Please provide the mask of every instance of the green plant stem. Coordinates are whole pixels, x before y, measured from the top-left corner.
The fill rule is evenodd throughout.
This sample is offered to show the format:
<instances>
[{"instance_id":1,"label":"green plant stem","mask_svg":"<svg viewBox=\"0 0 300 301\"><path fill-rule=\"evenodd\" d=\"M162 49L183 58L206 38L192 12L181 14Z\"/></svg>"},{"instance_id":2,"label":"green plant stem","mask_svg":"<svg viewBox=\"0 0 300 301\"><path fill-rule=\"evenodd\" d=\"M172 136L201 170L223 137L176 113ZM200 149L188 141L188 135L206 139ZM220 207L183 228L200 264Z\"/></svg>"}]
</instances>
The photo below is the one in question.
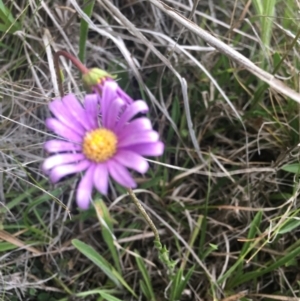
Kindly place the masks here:
<instances>
[{"instance_id":1,"label":"green plant stem","mask_svg":"<svg viewBox=\"0 0 300 301\"><path fill-rule=\"evenodd\" d=\"M157 242L160 244L161 244L159 233L153 222L147 213L142 205L137 198L132 189L128 188L127 190L132 200L139 211L142 215L145 220L151 229L154 234L155 240Z\"/></svg>"},{"instance_id":2,"label":"green plant stem","mask_svg":"<svg viewBox=\"0 0 300 301\"><path fill-rule=\"evenodd\" d=\"M61 97L63 97L64 93L63 89L62 80L60 72L59 63L59 57L62 56L70 60L81 72L81 73L85 74L89 72L89 69L84 65L74 56L67 52L63 50L58 50L60 51L55 52L54 57L54 64L58 80L59 90Z\"/></svg>"},{"instance_id":3,"label":"green plant stem","mask_svg":"<svg viewBox=\"0 0 300 301\"><path fill-rule=\"evenodd\" d=\"M162 263L166 265L168 269L168 273L171 278L171 280L174 275L174 269L176 264L177 263L169 258L169 253L166 247L162 245L158 231L153 222L138 199L135 195L132 189L128 188L127 190L129 194L135 205L151 229L154 234L155 239L154 244L156 248L159 252L159 259L160 259Z\"/></svg>"}]
</instances>

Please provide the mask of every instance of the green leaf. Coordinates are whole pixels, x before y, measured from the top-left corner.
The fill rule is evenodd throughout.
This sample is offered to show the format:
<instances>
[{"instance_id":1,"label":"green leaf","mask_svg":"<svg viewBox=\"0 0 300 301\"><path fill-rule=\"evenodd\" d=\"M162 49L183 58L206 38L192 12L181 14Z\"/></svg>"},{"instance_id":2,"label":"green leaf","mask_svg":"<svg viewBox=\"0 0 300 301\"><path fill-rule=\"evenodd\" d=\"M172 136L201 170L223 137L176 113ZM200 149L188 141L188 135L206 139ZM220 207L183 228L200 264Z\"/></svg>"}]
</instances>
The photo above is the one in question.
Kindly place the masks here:
<instances>
[{"instance_id":1,"label":"green leaf","mask_svg":"<svg viewBox=\"0 0 300 301\"><path fill-rule=\"evenodd\" d=\"M275 67L279 65L281 62L281 58L279 53L277 52L276 51L273 55L273 66L275 66Z\"/></svg>"},{"instance_id":2,"label":"green leaf","mask_svg":"<svg viewBox=\"0 0 300 301\"><path fill-rule=\"evenodd\" d=\"M134 251L138 254L135 258L139 269L141 273L144 280L145 281L141 281L141 286L142 290L145 295L147 299L147 300L152 301L156 300L155 297L155 296L151 282L150 277L143 260L142 259L139 255L137 251Z\"/></svg>"},{"instance_id":3,"label":"green leaf","mask_svg":"<svg viewBox=\"0 0 300 301\"><path fill-rule=\"evenodd\" d=\"M265 268L244 274L235 279L235 283L234 284L236 288L239 285L248 281L253 281L257 278L262 276L263 275L288 264L292 259L300 255L300 246L292 251L288 252L285 256L279 257L278 258L274 263L270 264L268 264Z\"/></svg>"},{"instance_id":4,"label":"green leaf","mask_svg":"<svg viewBox=\"0 0 300 301\"><path fill-rule=\"evenodd\" d=\"M25 191L24 193L18 195L14 198L12 200L8 201L6 205L2 207L0 207L0 214L4 214L8 212L19 204L24 200L30 196L34 194L34 192L41 191L35 186L33 186ZM45 181L41 181L40 184L41 188L47 182Z\"/></svg>"},{"instance_id":5,"label":"green leaf","mask_svg":"<svg viewBox=\"0 0 300 301\"><path fill-rule=\"evenodd\" d=\"M150 301L154 301L156 299L153 299L149 290L147 286L143 280L140 280L139 283L140 287L142 291L142 292L146 298L146 299Z\"/></svg>"},{"instance_id":6,"label":"green leaf","mask_svg":"<svg viewBox=\"0 0 300 301\"><path fill-rule=\"evenodd\" d=\"M261 222L262 217L262 213L260 210L255 216L251 224L247 237L248 241L247 241L244 243L239 257L241 258L245 258L245 257L248 252L250 246L252 242L250 241L253 239L254 239L257 233Z\"/></svg>"},{"instance_id":7,"label":"green leaf","mask_svg":"<svg viewBox=\"0 0 300 301\"><path fill-rule=\"evenodd\" d=\"M113 258L115 265L116 268L120 275L122 271L119 259L119 254L114 242L115 238L113 232L113 228L112 219L110 215L107 207L103 201L104 200L96 200L95 203L96 212L101 225L101 230L103 238L106 243Z\"/></svg>"},{"instance_id":8,"label":"green leaf","mask_svg":"<svg viewBox=\"0 0 300 301\"><path fill-rule=\"evenodd\" d=\"M211 254L213 252L217 250L218 250L218 246L214 244L209 244L209 246L205 251L203 255L203 258L205 258Z\"/></svg>"},{"instance_id":9,"label":"green leaf","mask_svg":"<svg viewBox=\"0 0 300 301\"><path fill-rule=\"evenodd\" d=\"M88 30L89 26L87 22L82 18L80 24L80 28L79 47L79 58L82 63L85 63L86 42L87 40ZM90 18L92 14L95 1L93 0L84 0L83 6L83 10L86 15Z\"/></svg>"},{"instance_id":10,"label":"green leaf","mask_svg":"<svg viewBox=\"0 0 300 301\"><path fill-rule=\"evenodd\" d=\"M261 24L261 38L264 45L268 47L270 43L272 31L272 26L273 18L275 15L275 6L277 1L275 0L267 0L269 1L261 0L253 0L252 2L256 11L256 12L259 16Z\"/></svg>"},{"instance_id":11,"label":"green leaf","mask_svg":"<svg viewBox=\"0 0 300 301\"><path fill-rule=\"evenodd\" d=\"M21 29L21 28L20 24L16 21L11 12L9 8L5 6L2 0L0 0L0 23L4 23L2 24L0 24L0 31L4 32L8 31L9 33L13 33L16 31Z\"/></svg>"},{"instance_id":12,"label":"green leaf","mask_svg":"<svg viewBox=\"0 0 300 301\"><path fill-rule=\"evenodd\" d=\"M4 252L12 250L17 248L17 246L12 244L8 242L1 242L0 245L0 252Z\"/></svg>"},{"instance_id":13,"label":"green leaf","mask_svg":"<svg viewBox=\"0 0 300 301\"><path fill-rule=\"evenodd\" d=\"M102 296L105 300L110 301L124 301L111 295L105 292L100 292L101 298Z\"/></svg>"},{"instance_id":14,"label":"green leaf","mask_svg":"<svg viewBox=\"0 0 300 301\"><path fill-rule=\"evenodd\" d=\"M300 174L300 164L298 163L294 163L292 164L288 164L281 167L281 171L282 170L292 173L296 174Z\"/></svg>"},{"instance_id":15,"label":"green leaf","mask_svg":"<svg viewBox=\"0 0 300 301\"><path fill-rule=\"evenodd\" d=\"M283 224L283 225L277 232L277 233L282 234L288 233L289 232L300 226L300 219L295 217L293 218L289 218L289 220Z\"/></svg>"},{"instance_id":16,"label":"green leaf","mask_svg":"<svg viewBox=\"0 0 300 301\"><path fill-rule=\"evenodd\" d=\"M107 276L109 278L117 285L115 286L121 287L121 284L117 276L116 278L115 272L110 264L99 254L90 246L76 239L74 239L73 241L72 239L72 244L84 255L89 259L103 271Z\"/></svg>"},{"instance_id":17,"label":"green leaf","mask_svg":"<svg viewBox=\"0 0 300 301\"><path fill-rule=\"evenodd\" d=\"M130 287L123 278L114 268L110 263L99 254L97 252L95 249L88 245L83 242L76 239L72 239L72 244L84 255L89 259L103 271L107 276L109 278L115 283L117 287L121 287L122 286L126 288L133 296L137 297L133 290Z\"/></svg>"},{"instance_id":18,"label":"green leaf","mask_svg":"<svg viewBox=\"0 0 300 301\"><path fill-rule=\"evenodd\" d=\"M178 270L173 280L171 287L170 301L174 301L181 300L181 297L183 292L186 287L188 282L194 271L195 267L194 265L192 268L191 267L186 275L187 276L183 276L183 272L184 272L182 268L178 269Z\"/></svg>"},{"instance_id":19,"label":"green leaf","mask_svg":"<svg viewBox=\"0 0 300 301\"><path fill-rule=\"evenodd\" d=\"M90 290L78 293L74 296L79 297L86 297L94 295L98 295L100 296L100 300L99 297L97 300L116 301L124 301L117 298L110 294L116 294L119 292L115 290L96 289L91 289L93 290ZM70 299L68 298L63 298L58 301L67 301ZM85 300L87 299L82 299Z\"/></svg>"},{"instance_id":20,"label":"green leaf","mask_svg":"<svg viewBox=\"0 0 300 301\"><path fill-rule=\"evenodd\" d=\"M183 272L182 268L179 268L172 282L171 288L170 301L174 301L178 299L179 298L177 298L180 292L179 293L179 288L181 280L183 273Z\"/></svg>"}]
</instances>

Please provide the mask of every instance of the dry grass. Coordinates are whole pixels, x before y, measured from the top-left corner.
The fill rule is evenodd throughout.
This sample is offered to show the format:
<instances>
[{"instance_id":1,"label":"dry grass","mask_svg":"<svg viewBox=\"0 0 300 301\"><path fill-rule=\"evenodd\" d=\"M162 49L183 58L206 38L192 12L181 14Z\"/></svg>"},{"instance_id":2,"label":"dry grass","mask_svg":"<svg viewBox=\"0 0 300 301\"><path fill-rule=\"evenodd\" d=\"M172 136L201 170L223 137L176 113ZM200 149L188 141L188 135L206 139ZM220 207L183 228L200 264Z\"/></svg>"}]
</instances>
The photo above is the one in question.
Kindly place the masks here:
<instances>
[{"instance_id":1,"label":"dry grass","mask_svg":"<svg viewBox=\"0 0 300 301\"><path fill-rule=\"evenodd\" d=\"M79 213L74 204L75 179L71 177L53 188L39 169L45 156L41 145L52 135L45 130L44 119L49 113L46 105L58 92L52 58L53 51L63 49L77 56L79 49L80 16L89 23L86 60L87 66L103 68L118 76L120 85L136 99L143 98L151 105L151 117L167 148L163 157L151 162L153 167L145 178L136 178L140 184L136 193L154 220L177 268L185 275L195 267L179 300L299 300L298 263L299 245L298 238L298 147L299 139L298 48L297 6L293 1L277 3L272 22L270 45L262 44L261 20L266 17L257 14L253 5L245 1L185 1L181 0L117 1L96 1L91 19L83 15L83 1L5 1L6 5L21 26L19 30L3 32L0 41L1 62L0 93L0 254L0 300L74 300L102 300L97 290L106 289L114 296L123 300L148 300L140 282L144 275L137 258L142 256L156 300L171 300L172 285L153 245L153 235L122 189L111 185L111 194L105 201L114 224L115 243L122 276L138 297L108 279L103 271L79 252L71 242L75 238L91 246L117 269L117 265L104 237L104 233L94 209ZM79 74L69 62L61 60L65 76L64 89L82 97L82 87ZM288 167L292 163L297 163L294 173Z\"/></svg>"}]
</instances>

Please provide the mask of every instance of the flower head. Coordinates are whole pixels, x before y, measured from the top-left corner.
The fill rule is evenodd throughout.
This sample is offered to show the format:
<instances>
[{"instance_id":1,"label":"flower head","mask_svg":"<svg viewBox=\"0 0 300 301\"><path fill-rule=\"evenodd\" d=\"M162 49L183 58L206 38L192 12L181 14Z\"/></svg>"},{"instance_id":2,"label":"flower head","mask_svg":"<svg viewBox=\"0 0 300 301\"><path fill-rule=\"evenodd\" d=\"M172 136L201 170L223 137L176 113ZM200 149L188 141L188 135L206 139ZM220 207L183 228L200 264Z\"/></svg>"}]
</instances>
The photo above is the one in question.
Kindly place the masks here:
<instances>
[{"instance_id":1,"label":"flower head","mask_svg":"<svg viewBox=\"0 0 300 301\"><path fill-rule=\"evenodd\" d=\"M100 115L99 111L99 97L93 93L85 96L83 107L73 94L66 95L61 99L56 99L49 104L49 109L55 117L46 119L46 126L60 137L45 143L44 148L52 155L43 162L43 171L49 175L50 179L54 184L67 175L81 172L85 172L77 188L76 198L78 206L83 209L88 209L93 187L103 194L107 194L109 176L124 187L135 188L136 184L128 170L129 168L143 174L148 170L149 164L143 156L158 156L163 153L164 145L159 140L158 133L152 129L150 120L145 117L133 118L140 113L146 113L148 109L147 104L141 100L128 104L126 100L122 99L118 93L118 85L113 81L107 81L103 84L102 95L100 101Z\"/></svg>"},{"instance_id":2,"label":"flower head","mask_svg":"<svg viewBox=\"0 0 300 301\"><path fill-rule=\"evenodd\" d=\"M101 69L96 68L92 68L86 73L82 76L84 86L89 90L90 90L95 93L101 97L102 89L103 91L103 86L106 81L115 81L116 76L114 76L105 71ZM130 104L134 101L133 100L121 87L117 86L116 94L122 99L124 100L126 104Z\"/></svg>"}]
</instances>

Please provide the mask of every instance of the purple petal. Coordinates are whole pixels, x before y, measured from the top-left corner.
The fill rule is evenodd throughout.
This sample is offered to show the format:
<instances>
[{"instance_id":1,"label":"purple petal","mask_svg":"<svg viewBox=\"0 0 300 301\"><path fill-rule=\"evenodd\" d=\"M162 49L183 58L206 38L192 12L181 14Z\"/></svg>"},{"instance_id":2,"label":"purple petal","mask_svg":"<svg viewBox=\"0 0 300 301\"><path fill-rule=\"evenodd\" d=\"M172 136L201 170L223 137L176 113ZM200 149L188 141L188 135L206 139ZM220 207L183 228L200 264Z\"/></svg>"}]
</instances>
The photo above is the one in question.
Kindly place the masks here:
<instances>
[{"instance_id":1,"label":"purple petal","mask_svg":"<svg viewBox=\"0 0 300 301\"><path fill-rule=\"evenodd\" d=\"M99 114L98 107L98 95L96 94L88 94L85 96L84 103L86 113L89 117L89 121L93 129L99 128L98 127L98 112Z\"/></svg>"},{"instance_id":2,"label":"purple petal","mask_svg":"<svg viewBox=\"0 0 300 301\"><path fill-rule=\"evenodd\" d=\"M117 162L112 159L107 162L107 164L109 173L116 182L125 187L135 188L136 187L136 183L135 182L126 168Z\"/></svg>"},{"instance_id":3,"label":"purple petal","mask_svg":"<svg viewBox=\"0 0 300 301\"><path fill-rule=\"evenodd\" d=\"M121 98L117 98L113 100L112 100L110 104L108 104L108 107L105 116L103 114L103 120L102 118L103 124L103 125L105 128L113 130L118 119L120 112L122 108L125 104L123 100Z\"/></svg>"},{"instance_id":4,"label":"purple petal","mask_svg":"<svg viewBox=\"0 0 300 301\"><path fill-rule=\"evenodd\" d=\"M73 117L76 120L87 130L92 130L92 123L91 125L89 116L87 116L86 112L77 98L72 94L69 94L62 99L62 100L66 108L70 113Z\"/></svg>"},{"instance_id":5,"label":"purple petal","mask_svg":"<svg viewBox=\"0 0 300 301\"><path fill-rule=\"evenodd\" d=\"M152 126L150 121L148 118L144 117L142 117L134 120L117 131L115 131L115 134L117 134L119 138L123 137L123 136L131 134L133 132L139 131L139 132L148 130L152 130Z\"/></svg>"},{"instance_id":6,"label":"purple petal","mask_svg":"<svg viewBox=\"0 0 300 301\"><path fill-rule=\"evenodd\" d=\"M131 105L127 106L125 110L121 116L119 121L115 129L115 130L119 130L121 128L136 115L139 113L144 113L148 112L149 109L147 105L144 101L140 100L133 102Z\"/></svg>"},{"instance_id":7,"label":"purple petal","mask_svg":"<svg viewBox=\"0 0 300 301\"><path fill-rule=\"evenodd\" d=\"M45 150L50 153L56 152L75 151L79 151L81 150L81 146L79 144L75 144L70 142L55 139L53 140L52 140L45 142L44 147Z\"/></svg>"},{"instance_id":8,"label":"purple petal","mask_svg":"<svg viewBox=\"0 0 300 301\"><path fill-rule=\"evenodd\" d=\"M129 105L135 101L118 85L117 89L116 90L117 96L121 98L127 105ZM118 84L114 79L108 78L107 77L106 81L114 82Z\"/></svg>"},{"instance_id":9,"label":"purple petal","mask_svg":"<svg viewBox=\"0 0 300 301\"><path fill-rule=\"evenodd\" d=\"M125 103L129 105L133 103L134 102L132 98L119 86L118 85L117 94L118 96L125 101Z\"/></svg>"},{"instance_id":10,"label":"purple petal","mask_svg":"<svg viewBox=\"0 0 300 301\"><path fill-rule=\"evenodd\" d=\"M104 164L99 164L101 163L97 164L95 169L93 181L96 188L101 194L106 195L108 190L108 179L109 177L107 165L103 163Z\"/></svg>"},{"instance_id":11,"label":"purple petal","mask_svg":"<svg viewBox=\"0 0 300 301\"><path fill-rule=\"evenodd\" d=\"M140 144L136 144L129 146L123 149L130 150L144 156L159 156L163 154L164 149L164 145L162 142L158 141L159 142Z\"/></svg>"},{"instance_id":12,"label":"purple petal","mask_svg":"<svg viewBox=\"0 0 300 301\"><path fill-rule=\"evenodd\" d=\"M112 81L105 81L103 87L102 91L102 95L100 98L100 103L102 116L106 116L109 106L112 101L117 98L116 89L117 91L118 86L116 82Z\"/></svg>"},{"instance_id":13,"label":"purple petal","mask_svg":"<svg viewBox=\"0 0 300 301\"><path fill-rule=\"evenodd\" d=\"M55 117L65 125L70 128L75 132L79 134L80 135L84 135L85 131L84 129L79 122L75 119L74 118L66 108L62 101L60 99L56 99L49 104L49 108Z\"/></svg>"},{"instance_id":14,"label":"purple petal","mask_svg":"<svg viewBox=\"0 0 300 301\"><path fill-rule=\"evenodd\" d=\"M63 124L61 122L54 118L48 118L45 123L48 128L58 135L66 139L71 142L75 142L79 143L82 142L82 136L76 133L71 129Z\"/></svg>"},{"instance_id":15,"label":"purple petal","mask_svg":"<svg viewBox=\"0 0 300 301\"><path fill-rule=\"evenodd\" d=\"M135 144L139 144L148 143L157 142L159 138L158 132L151 130L148 131L138 132L133 132L126 136L125 135L119 138L118 143L118 147L126 147Z\"/></svg>"},{"instance_id":16,"label":"purple petal","mask_svg":"<svg viewBox=\"0 0 300 301\"><path fill-rule=\"evenodd\" d=\"M88 169L83 177L80 182L77 188L76 199L78 207L84 210L88 209L90 204L92 191L93 187L93 179L94 175L95 165L91 165Z\"/></svg>"},{"instance_id":17,"label":"purple petal","mask_svg":"<svg viewBox=\"0 0 300 301\"><path fill-rule=\"evenodd\" d=\"M60 165L74 162L83 160L85 157L83 154L79 153L75 154L69 153L65 154L62 154L54 155L46 159L43 164L42 168L45 173L46 173L51 169L58 165Z\"/></svg>"},{"instance_id":18,"label":"purple petal","mask_svg":"<svg viewBox=\"0 0 300 301\"><path fill-rule=\"evenodd\" d=\"M128 168L130 168L139 172L143 174L148 170L149 166L148 162L141 156L132 151L126 150L119 150L115 156L114 155L114 160L115 160L122 165Z\"/></svg>"},{"instance_id":19,"label":"purple petal","mask_svg":"<svg viewBox=\"0 0 300 301\"><path fill-rule=\"evenodd\" d=\"M88 168L91 164L88 160L85 160L78 163L77 163L62 165L55 167L50 171L50 178L51 182L55 183L59 181L62 178L67 175L83 171Z\"/></svg>"}]
</instances>

